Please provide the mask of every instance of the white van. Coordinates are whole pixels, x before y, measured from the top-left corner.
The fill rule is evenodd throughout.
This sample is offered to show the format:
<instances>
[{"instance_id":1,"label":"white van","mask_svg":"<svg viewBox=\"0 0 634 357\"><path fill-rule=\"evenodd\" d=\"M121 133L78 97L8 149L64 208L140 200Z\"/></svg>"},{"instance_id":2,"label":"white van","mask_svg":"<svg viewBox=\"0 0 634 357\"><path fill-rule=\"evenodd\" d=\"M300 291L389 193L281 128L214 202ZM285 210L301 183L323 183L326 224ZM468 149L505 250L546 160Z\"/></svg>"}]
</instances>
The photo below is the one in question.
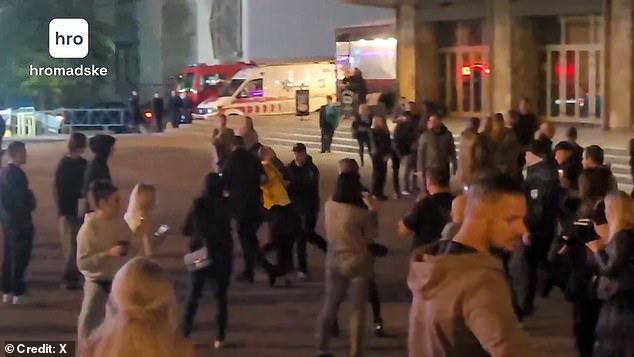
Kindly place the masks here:
<instances>
[{"instance_id":1,"label":"white van","mask_svg":"<svg viewBox=\"0 0 634 357\"><path fill-rule=\"evenodd\" d=\"M193 119L207 119L220 114L228 115L274 115L295 113L295 91L299 89L309 89L309 111L315 111L325 104L327 95L335 97L336 91L336 81L335 64L328 62L320 62L318 63L305 63L263 66L244 69L237 73L225 87L221 90L218 98L211 98L199 104L193 114Z\"/></svg>"}]
</instances>

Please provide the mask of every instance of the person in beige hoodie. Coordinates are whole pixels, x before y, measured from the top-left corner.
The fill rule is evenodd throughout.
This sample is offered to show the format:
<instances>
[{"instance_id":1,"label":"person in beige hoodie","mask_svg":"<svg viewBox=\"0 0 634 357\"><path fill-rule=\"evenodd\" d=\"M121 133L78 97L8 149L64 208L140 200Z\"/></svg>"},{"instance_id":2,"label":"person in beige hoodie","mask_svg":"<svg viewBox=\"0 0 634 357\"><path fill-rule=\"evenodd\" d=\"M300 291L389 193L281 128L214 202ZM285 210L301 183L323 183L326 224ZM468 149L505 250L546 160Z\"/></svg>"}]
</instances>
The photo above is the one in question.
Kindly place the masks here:
<instances>
[{"instance_id":1,"label":"person in beige hoodie","mask_svg":"<svg viewBox=\"0 0 634 357\"><path fill-rule=\"evenodd\" d=\"M121 205L118 190L110 181L98 180L91 183L89 187L88 195L93 212L87 214L78 234L77 243L77 265L85 280L83 288L83 298L78 321L78 341L80 346L85 340L103 321L111 284L116 273L129 259L135 256L138 249L133 233L128 226L121 213Z\"/></svg>"},{"instance_id":2,"label":"person in beige hoodie","mask_svg":"<svg viewBox=\"0 0 634 357\"><path fill-rule=\"evenodd\" d=\"M483 176L477 175L467 194L465 217L458 232L452 240L443 240L420 248L412 254L408 279L408 285L413 295L409 324L409 357L463 356L476 357L482 356L505 357L519 356L524 357L538 356L514 315L510 291L501 260L490 253L492 249L511 250L526 230L523 220L526 214L526 204L521 184L502 174L494 172Z\"/></svg>"}]
</instances>

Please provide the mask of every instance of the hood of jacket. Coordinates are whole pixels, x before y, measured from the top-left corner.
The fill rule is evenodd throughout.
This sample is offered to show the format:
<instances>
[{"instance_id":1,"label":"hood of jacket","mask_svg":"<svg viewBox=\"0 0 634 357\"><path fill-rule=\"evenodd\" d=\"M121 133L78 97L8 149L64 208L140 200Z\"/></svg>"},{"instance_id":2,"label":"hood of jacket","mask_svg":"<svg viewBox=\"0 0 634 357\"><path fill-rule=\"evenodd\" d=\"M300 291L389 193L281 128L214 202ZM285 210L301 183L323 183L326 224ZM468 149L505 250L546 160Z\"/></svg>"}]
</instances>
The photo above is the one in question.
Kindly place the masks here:
<instances>
[{"instance_id":1,"label":"hood of jacket","mask_svg":"<svg viewBox=\"0 0 634 357\"><path fill-rule=\"evenodd\" d=\"M443 136L448 134L449 132L448 128L442 123L439 126L433 129L432 128L432 133L437 136Z\"/></svg>"},{"instance_id":2,"label":"hood of jacket","mask_svg":"<svg viewBox=\"0 0 634 357\"><path fill-rule=\"evenodd\" d=\"M451 241L441 241L427 246L415 252L410 263L410 270L408 278L408 285L413 294L427 300L450 293L452 286L468 284L475 274L481 274L487 272L495 272L504 273L501 260L489 254L479 252L460 254L444 254L443 250Z\"/></svg>"}]
</instances>

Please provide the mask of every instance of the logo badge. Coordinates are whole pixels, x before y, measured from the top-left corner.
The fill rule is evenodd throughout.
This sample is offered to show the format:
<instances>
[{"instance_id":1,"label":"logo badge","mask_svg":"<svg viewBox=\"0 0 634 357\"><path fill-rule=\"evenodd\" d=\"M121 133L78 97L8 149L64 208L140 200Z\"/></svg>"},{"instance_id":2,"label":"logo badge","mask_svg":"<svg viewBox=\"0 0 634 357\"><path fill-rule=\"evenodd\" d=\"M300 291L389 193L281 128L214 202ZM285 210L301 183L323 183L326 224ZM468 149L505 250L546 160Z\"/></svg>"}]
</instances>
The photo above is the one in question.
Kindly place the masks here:
<instances>
[{"instance_id":1,"label":"logo badge","mask_svg":"<svg viewBox=\"0 0 634 357\"><path fill-rule=\"evenodd\" d=\"M49 54L54 58L85 58L88 54L88 22L84 19L77 18L73 19L54 19L49 22Z\"/></svg>"}]
</instances>

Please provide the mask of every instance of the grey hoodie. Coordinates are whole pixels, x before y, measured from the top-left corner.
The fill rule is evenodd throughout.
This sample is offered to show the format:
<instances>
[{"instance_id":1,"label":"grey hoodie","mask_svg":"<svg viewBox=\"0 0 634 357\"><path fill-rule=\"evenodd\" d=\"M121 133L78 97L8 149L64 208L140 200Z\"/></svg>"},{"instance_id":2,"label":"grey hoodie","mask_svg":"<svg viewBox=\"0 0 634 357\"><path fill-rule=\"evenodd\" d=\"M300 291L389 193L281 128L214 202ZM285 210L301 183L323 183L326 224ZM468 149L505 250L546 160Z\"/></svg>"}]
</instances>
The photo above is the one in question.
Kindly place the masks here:
<instances>
[{"instance_id":1,"label":"grey hoodie","mask_svg":"<svg viewBox=\"0 0 634 357\"><path fill-rule=\"evenodd\" d=\"M477 357L481 356L508 357L518 356L527 357L538 356L529 342L527 336L521 329L513 311L510 292L501 261L491 255L478 252L468 247L449 241L442 241L427 246L415 252L410 263L408 285L413 295L409 325L409 357ZM450 245L463 251L447 254L443 252Z\"/></svg>"},{"instance_id":2,"label":"grey hoodie","mask_svg":"<svg viewBox=\"0 0 634 357\"><path fill-rule=\"evenodd\" d=\"M457 169L457 161L455 145L453 135L443 123L440 126L434 129L423 132L420 137L418 142L417 161L417 169L424 174L427 169L434 168L439 168L449 173L450 164L453 166L454 174Z\"/></svg>"}]
</instances>

